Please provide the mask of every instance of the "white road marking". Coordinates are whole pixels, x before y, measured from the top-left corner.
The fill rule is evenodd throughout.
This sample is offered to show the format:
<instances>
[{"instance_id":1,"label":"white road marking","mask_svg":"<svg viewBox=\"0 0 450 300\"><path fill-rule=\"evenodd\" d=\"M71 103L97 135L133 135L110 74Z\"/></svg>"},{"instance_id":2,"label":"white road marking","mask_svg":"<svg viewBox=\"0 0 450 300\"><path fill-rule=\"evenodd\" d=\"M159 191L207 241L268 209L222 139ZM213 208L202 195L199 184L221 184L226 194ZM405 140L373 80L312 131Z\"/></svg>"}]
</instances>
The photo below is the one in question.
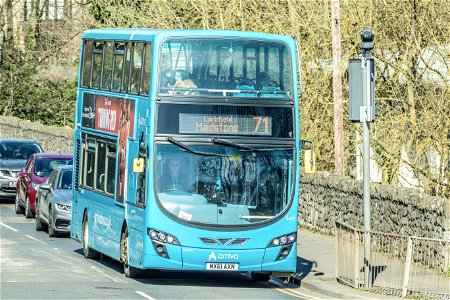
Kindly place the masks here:
<instances>
[{"instance_id":1,"label":"white road marking","mask_svg":"<svg viewBox=\"0 0 450 300\"><path fill-rule=\"evenodd\" d=\"M147 299L152 300L157 300L148 295L140 291L135 291L136 293L142 296Z\"/></svg>"},{"instance_id":2,"label":"white road marking","mask_svg":"<svg viewBox=\"0 0 450 300\"><path fill-rule=\"evenodd\" d=\"M1 222L0 221L0 225L1 225L13 231L18 232L18 230L5 224Z\"/></svg>"},{"instance_id":3,"label":"white road marking","mask_svg":"<svg viewBox=\"0 0 450 300\"><path fill-rule=\"evenodd\" d=\"M48 244L44 242L29 235L26 235L27 237L31 239L46 245L48 245Z\"/></svg>"},{"instance_id":4,"label":"white road marking","mask_svg":"<svg viewBox=\"0 0 450 300\"><path fill-rule=\"evenodd\" d=\"M94 266L91 266L91 268L102 274L104 276L110 280L117 283L127 283L127 282L122 280L118 280L115 278L111 276L106 274L101 270Z\"/></svg>"}]
</instances>

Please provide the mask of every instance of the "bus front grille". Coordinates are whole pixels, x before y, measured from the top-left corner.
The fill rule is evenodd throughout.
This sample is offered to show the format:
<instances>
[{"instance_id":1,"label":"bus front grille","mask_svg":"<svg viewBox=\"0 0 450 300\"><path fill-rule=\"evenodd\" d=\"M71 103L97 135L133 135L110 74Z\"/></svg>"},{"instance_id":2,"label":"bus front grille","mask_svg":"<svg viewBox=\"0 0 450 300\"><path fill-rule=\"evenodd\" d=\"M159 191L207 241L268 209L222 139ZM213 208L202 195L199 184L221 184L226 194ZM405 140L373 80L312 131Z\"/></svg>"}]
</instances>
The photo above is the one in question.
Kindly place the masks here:
<instances>
[{"instance_id":1,"label":"bus front grille","mask_svg":"<svg viewBox=\"0 0 450 300\"><path fill-rule=\"evenodd\" d=\"M200 240L204 243L208 245L226 245L230 246L239 245L243 245L250 239L248 238L217 238L217 239L209 237L200 237Z\"/></svg>"}]
</instances>

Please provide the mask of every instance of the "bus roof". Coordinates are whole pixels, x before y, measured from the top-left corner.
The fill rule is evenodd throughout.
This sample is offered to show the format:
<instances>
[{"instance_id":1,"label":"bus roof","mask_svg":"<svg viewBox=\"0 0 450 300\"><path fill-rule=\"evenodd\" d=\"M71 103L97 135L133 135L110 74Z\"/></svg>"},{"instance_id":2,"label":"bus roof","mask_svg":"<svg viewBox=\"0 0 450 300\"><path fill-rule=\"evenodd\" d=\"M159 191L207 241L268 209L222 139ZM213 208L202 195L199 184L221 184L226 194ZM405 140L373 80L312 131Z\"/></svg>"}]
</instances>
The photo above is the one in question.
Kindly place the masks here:
<instances>
[{"instance_id":1,"label":"bus roof","mask_svg":"<svg viewBox=\"0 0 450 300\"><path fill-rule=\"evenodd\" d=\"M223 30L193 30L177 29L169 30L165 29L161 30L145 28L104 28L102 29L93 29L85 31L83 35L83 39L113 39L146 41L155 40L162 40L168 37L221 37L219 38L227 37L252 38L257 39L280 40L289 43L293 38L285 35L257 32Z\"/></svg>"}]
</instances>

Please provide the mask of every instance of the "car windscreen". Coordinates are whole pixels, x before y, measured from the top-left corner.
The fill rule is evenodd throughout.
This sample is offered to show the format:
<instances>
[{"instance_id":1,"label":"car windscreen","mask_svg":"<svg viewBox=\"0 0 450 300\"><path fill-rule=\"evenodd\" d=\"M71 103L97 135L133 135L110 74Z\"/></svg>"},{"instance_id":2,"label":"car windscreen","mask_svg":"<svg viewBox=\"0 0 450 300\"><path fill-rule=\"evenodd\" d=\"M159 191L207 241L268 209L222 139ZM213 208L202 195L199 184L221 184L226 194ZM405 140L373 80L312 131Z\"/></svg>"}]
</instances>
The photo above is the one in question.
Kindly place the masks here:
<instances>
[{"instance_id":1,"label":"car windscreen","mask_svg":"<svg viewBox=\"0 0 450 300\"><path fill-rule=\"evenodd\" d=\"M17 142L4 142L0 144L0 159L18 159L25 160L29 158L33 154L42 152L38 145L29 143Z\"/></svg>"},{"instance_id":2,"label":"car windscreen","mask_svg":"<svg viewBox=\"0 0 450 300\"><path fill-rule=\"evenodd\" d=\"M55 169L60 166L67 165L72 165L73 163L73 159L71 158L40 158L36 159L34 170L34 174L38 176L45 176L43 177L49 176L51 172Z\"/></svg>"},{"instance_id":3,"label":"car windscreen","mask_svg":"<svg viewBox=\"0 0 450 300\"><path fill-rule=\"evenodd\" d=\"M71 189L72 181L72 171L71 169L69 170L62 170L62 173L60 177L60 181L58 185L58 189Z\"/></svg>"}]
</instances>

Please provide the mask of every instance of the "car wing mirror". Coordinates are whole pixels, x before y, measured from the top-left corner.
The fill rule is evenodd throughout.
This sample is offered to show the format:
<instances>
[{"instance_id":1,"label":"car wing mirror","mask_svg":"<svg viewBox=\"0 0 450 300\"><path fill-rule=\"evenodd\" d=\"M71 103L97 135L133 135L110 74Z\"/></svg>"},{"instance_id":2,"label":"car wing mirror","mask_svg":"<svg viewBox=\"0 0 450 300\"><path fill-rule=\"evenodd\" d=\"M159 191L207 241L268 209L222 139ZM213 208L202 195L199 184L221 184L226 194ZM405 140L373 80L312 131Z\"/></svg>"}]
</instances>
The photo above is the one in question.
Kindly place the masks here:
<instances>
[{"instance_id":1,"label":"car wing mirror","mask_svg":"<svg viewBox=\"0 0 450 300\"><path fill-rule=\"evenodd\" d=\"M51 189L50 185L44 183L44 184L39 185L39 189L43 190L50 191Z\"/></svg>"}]
</instances>

